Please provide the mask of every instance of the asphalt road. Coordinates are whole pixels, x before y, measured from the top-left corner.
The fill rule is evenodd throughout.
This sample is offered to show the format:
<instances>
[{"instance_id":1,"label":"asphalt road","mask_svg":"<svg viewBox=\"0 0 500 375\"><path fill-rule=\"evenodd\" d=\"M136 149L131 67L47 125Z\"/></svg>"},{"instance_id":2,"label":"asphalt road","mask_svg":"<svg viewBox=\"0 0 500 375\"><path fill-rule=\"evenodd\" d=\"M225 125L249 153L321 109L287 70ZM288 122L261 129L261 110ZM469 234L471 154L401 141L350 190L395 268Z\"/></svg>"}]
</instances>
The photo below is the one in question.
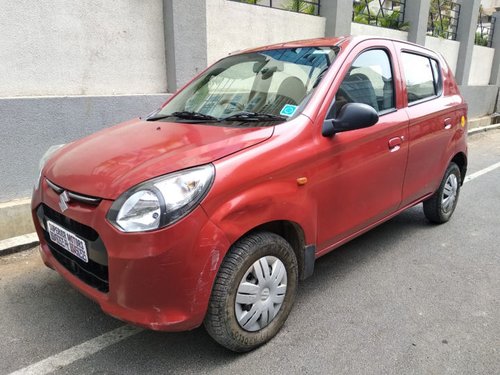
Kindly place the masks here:
<instances>
[{"instance_id":1,"label":"asphalt road","mask_svg":"<svg viewBox=\"0 0 500 375\"><path fill-rule=\"evenodd\" d=\"M142 331L90 355L80 354L80 359L55 370L54 374L102 374L183 373L250 374L260 373L313 374L500 374L500 368L500 171L499 167L464 184L456 212L448 224L437 226L426 223L420 204L368 233L318 260L314 276L301 284L295 306L282 331L267 345L245 355L233 354L214 343L202 328L183 333L163 333ZM0 259L0 374L7 374L45 359L120 327L124 324L103 314L97 305L79 294L54 272L44 267L35 249ZM469 138L470 150L469 175L500 161L500 130L475 135Z\"/></svg>"}]
</instances>

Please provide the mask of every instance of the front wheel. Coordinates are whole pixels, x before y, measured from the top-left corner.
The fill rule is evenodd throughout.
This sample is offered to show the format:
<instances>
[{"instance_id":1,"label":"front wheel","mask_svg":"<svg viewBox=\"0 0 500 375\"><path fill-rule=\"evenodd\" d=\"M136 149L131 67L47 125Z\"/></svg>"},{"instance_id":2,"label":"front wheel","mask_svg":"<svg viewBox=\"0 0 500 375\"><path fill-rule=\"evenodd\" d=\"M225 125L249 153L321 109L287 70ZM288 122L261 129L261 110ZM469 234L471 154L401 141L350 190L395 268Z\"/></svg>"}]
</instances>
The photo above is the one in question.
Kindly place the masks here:
<instances>
[{"instance_id":1,"label":"front wheel","mask_svg":"<svg viewBox=\"0 0 500 375\"><path fill-rule=\"evenodd\" d=\"M274 233L262 232L248 235L233 245L222 263L215 281L207 313L204 324L209 334L221 345L236 352L245 352L253 349L263 344L275 336L285 321L292 307L296 292L298 281L298 270L297 261L293 250L288 242Z\"/></svg>"},{"instance_id":2,"label":"front wheel","mask_svg":"<svg viewBox=\"0 0 500 375\"><path fill-rule=\"evenodd\" d=\"M459 167L454 163L452 162L448 167L441 183L437 191L427 200L423 202L424 214L429 221L439 224L447 222L451 217L455 209L459 197L461 182L461 175Z\"/></svg>"}]
</instances>

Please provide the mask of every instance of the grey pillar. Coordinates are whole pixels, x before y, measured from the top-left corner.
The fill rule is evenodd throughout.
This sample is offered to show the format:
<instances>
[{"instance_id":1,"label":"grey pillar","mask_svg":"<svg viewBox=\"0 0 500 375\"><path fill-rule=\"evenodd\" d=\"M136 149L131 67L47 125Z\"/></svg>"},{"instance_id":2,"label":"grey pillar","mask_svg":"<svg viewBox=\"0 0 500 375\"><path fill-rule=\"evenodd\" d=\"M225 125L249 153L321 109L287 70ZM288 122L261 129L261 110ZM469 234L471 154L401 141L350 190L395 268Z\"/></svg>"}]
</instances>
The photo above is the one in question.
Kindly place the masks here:
<instances>
[{"instance_id":1,"label":"grey pillar","mask_svg":"<svg viewBox=\"0 0 500 375\"><path fill-rule=\"evenodd\" d=\"M320 8L320 16L326 17L325 36L328 37L351 35L351 26L353 6L353 2L344 0L329 0L327 1L322 1Z\"/></svg>"},{"instance_id":2,"label":"grey pillar","mask_svg":"<svg viewBox=\"0 0 500 375\"><path fill-rule=\"evenodd\" d=\"M430 4L431 0L412 0L406 1L405 10L405 22L409 22L408 41L422 45L425 45L425 41L427 30L427 25L429 16Z\"/></svg>"},{"instance_id":3,"label":"grey pillar","mask_svg":"<svg viewBox=\"0 0 500 375\"><path fill-rule=\"evenodd\" d=\"M206 0L163 0L165 51L167 71L167 92L173 92L190 80L196 74L207 66L207 35L206 12Z\"/></svg>"},{"instance_id":4,"label":"grey pillar","mask_svg":"<svg viewBox=\"0 0 500 375\"><path fill-rule=\"evenodd\" d=\"M456 80L459 85L468 85L470 71L472 60L472 56L479 12L480 0L461 0L460 2L461 6L460 15L457 32L457 39L460 43L456 73Z\"/></svg>"},{"instance_id":5,"label":"grey pillar","mask_svg":"<svg viewBox=\"0 0 500 375\"><path fill-rule=\"evenodd\" d=\"M490 80L490 84L500 86L500 11L496 11L493 15L496 19L495 30L494 32L492 46L495 50Z\"/></svg>"}]
</instances>

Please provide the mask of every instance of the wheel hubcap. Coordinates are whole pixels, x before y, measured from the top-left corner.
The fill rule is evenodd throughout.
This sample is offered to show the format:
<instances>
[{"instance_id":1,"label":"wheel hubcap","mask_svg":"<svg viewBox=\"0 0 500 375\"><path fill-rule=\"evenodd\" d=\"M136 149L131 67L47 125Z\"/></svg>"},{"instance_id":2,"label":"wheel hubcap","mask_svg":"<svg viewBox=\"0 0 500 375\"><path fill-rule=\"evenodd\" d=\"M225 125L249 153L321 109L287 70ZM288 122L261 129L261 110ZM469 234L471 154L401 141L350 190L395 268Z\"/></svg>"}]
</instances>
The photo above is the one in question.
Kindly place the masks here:
<instances>
[{"instance_id":1,"label":"wheel hubcap","mask_svg":"<svg viewBox=\"0 0 500 375\"><path fill-rule=\"evenodd\" d=\"M271 256L267 256L261 258L252 264L245 273L238 287L235 303L235 311L237 320L241 328L247 331L257 331L267 326L277 315L285 298L287 286L287 274L285 266L278 258Z\"/></svg>"},{"instance_id":2,"label":"wheel hubcap","mask_svg":"<svg viewBox=\"0 0 500 375\"><path fill-rule=\"evenodd\" d=\"M458 185L458 180L455 174L450 174L447 179L445 183L441 200L442 211L446 214L452 211L455 202L457 197Z\"/></svg>"}]
</instances>

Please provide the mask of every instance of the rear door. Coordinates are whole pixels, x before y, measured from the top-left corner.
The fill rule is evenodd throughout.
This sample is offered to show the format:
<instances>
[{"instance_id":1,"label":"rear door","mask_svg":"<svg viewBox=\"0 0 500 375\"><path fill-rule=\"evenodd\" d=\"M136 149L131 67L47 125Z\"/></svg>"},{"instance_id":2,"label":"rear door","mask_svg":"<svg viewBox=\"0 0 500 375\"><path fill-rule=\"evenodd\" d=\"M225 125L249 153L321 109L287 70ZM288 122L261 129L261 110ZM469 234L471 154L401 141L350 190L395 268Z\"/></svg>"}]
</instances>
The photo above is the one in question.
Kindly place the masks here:
<instances>
[{"instance_id":1,"label":"rear door","mask_svg":"<svg viewBox=\"0 0 500 375\"><path fill-rule=\"evenodd\" d=\"M403 77L405 82L404 99L407 103L407 111L409 119L409 144L408 163L403 192L402 206L409 204L435 191L438 187L447 164L449 157L452 153L454 128L458 125L457 115L455 109L455 98L443 95L443 79L441 71L441 63L437 56L431 52L423 49L413 48L402 43L397 43Z\"/></svg>"}]
</instances>

